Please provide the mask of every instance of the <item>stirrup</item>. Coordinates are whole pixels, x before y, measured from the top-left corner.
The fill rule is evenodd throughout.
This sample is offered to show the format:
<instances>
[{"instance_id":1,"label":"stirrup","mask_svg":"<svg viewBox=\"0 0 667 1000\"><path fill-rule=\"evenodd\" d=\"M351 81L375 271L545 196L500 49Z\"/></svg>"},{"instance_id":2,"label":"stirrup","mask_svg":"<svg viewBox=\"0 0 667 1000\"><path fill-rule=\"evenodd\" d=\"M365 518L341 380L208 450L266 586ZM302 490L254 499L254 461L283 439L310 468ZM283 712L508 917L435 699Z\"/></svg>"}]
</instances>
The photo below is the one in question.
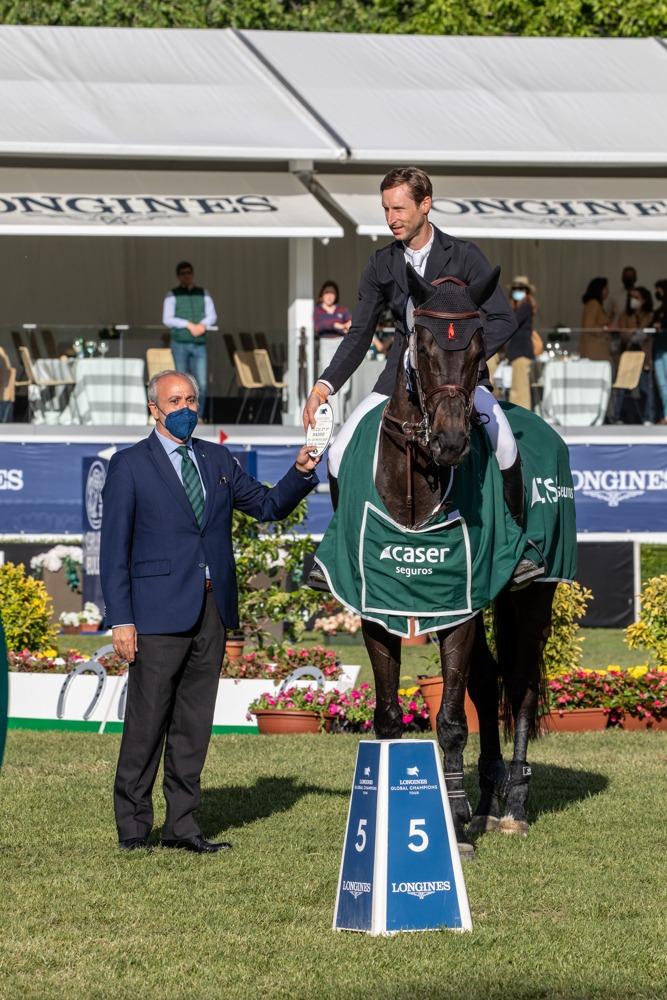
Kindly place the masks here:
<instances>
[{"instance_id":1,"label":"stirrup","mask_svg":"<svg viewBox=\"0 0 667 1000\"><path fill-rule=\"evenodd\" d=\"M305 582L307 587L320 592L331 593L329 585L325 575L318 565L314 564Z\"/></svg>"},{"instance_id":2,"label":"stirrup","mask_svg":"<svg viewBox=\"0 0 667 1000\"><path fill-rule=\"evenodd\" d=\"M515 591L520 590L527 586L536 579L544 577L546 572L546 560L538 545L530 539L526 539L526 546L534 549L537 554L539 561L535 562L526 557L522 558L516 567L513 574L511 582L510 591Z\"/></svg>"}]
</instances>

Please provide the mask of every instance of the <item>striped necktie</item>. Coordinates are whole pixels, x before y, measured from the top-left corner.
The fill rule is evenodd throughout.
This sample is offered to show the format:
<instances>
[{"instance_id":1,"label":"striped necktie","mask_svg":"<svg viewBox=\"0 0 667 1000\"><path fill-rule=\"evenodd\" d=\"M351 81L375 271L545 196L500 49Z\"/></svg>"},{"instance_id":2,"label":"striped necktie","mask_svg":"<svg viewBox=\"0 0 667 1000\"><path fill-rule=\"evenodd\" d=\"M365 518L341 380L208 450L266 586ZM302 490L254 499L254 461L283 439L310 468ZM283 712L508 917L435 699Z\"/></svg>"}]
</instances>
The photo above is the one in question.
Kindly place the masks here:
<instances>
[{"instance_id":1,"label":"striped necktie","mask_svg":"<svg viewBox=\"0 0 667 1000\"><path fill-rule=\"evenodd\" d=\"M181 473L184 488L188 499L191 505L199 527L201 525L204 508L204 495L202 485L198 471L188 452L187 446L182 445L175 450L182 456Z\"/></svg>"}]
</instances>

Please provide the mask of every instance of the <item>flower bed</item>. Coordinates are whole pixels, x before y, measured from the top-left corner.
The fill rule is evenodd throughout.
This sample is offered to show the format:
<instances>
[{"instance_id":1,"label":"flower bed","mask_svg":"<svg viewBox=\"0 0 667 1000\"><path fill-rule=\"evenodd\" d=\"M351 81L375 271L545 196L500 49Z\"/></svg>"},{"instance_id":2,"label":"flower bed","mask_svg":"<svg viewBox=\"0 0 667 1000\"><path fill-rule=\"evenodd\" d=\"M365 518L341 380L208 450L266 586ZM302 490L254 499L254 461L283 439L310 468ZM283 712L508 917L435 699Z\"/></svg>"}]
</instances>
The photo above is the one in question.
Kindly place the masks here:
<instances>
[{"instance_id":1,"label":"flower bed","mask_svg":"<svg viewBox=\"0 0 667 1000\"><path fill-rule=\"evenodd\" d=\"M267 649L250 652L233 661L225 657L221 673L221 677L239 679L269 679L281 682L299 667L312 666L321 670L327 680L338 680L342 675L341 665L334 651L318 646L307 648L276 646L268 646Z\"/></svg>"},{"instance_id":2,"label":"flower bed","mask_svg":"<svg viewBox=\"0 0 667 1000\"><path fill-rule=\"evenodd\" d=\"M250 704L248 711L249 718L257 711L269 709L284 710L309 710L320 716L322 720L331 720L331 732L363 733L372 730L376 702L374 692L369 684L365 683L348 691L334 690L327 692L309 686L305 688L292 687L281 693L264 692ZM402 710L403 732L420 732L429 728L429 713L423 698L417 688L399 690L399 703Z\"/></svg>"},{"instance_id":3,"label":"flower bed","mask_svg":"<svg viewBox=\"0 0 667 1000\"><path fill-rule=\"evenodd\" d=\"M547 685L548 706L552 715L562 715L577 709L602 709L607 716L609 725L618 725L627 716L638 719L646 723L657 723L667 718L667 672L639 666L624 671L614 665L604 670L592 670L580 669L559 674L549 679Z\"/></svg>"}]
</instances>

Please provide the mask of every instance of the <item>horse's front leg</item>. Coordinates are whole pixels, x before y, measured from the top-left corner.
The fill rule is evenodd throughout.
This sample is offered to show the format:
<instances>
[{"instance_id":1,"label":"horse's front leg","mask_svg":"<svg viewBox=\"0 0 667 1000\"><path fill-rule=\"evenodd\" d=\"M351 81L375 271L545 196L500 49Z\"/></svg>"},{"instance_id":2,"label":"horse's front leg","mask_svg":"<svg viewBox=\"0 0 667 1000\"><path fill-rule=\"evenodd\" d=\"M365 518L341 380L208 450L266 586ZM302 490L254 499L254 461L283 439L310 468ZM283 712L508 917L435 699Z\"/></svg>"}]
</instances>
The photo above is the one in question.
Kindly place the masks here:
<instances>
[{"instance_id":1,"label":"horse's front leg","mask_svg":"<svg viewBox=\"0 0 667 1000\"><path fill-rule=\"evenodd\" d=\"M402 735L402 711L398 702L398 692L401 658L401 638L393 635L377 623L362 620L362 634L370 658L374 676L376 696L376 706L374 714L374 726L377 739L399 739Z\"/></svg>"},{"instance_id":2,"label":"horse's front leg","mask_svg":"<svg viewBox=\"0 0 667 1000\"><path fill-rule=\"evenodd\" d=\"M471 812L463 784L463 753L467 742L468 730L464 704L468 673L475 635L475 620L471 620L439 633L441 660L444 684L443 700L436 721L438 739L444 755L445 779L460 855L470 857L474 856L474 848L464 828L470 819Z\"/></svg>"}]
</instances>

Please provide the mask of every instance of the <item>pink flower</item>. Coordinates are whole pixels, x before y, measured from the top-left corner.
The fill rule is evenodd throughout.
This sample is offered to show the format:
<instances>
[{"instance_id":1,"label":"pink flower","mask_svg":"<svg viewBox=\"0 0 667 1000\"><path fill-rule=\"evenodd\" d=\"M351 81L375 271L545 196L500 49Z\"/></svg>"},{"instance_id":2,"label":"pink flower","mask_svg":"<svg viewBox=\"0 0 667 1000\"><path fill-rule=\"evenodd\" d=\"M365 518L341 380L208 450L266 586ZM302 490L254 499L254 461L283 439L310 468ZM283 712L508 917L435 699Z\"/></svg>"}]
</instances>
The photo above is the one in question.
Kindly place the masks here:
<instances>
[{"instance_id":1,"label":"pink flower","mask_svg":"<svg viewBox=\"0 0 667 1000\"><path fill-rule=\"evenodd\" d=\"M403 714L402 719L402 721L404 725L408 725L412 722L414 718L414 714Z\"/></svg>"}]
</instances>

